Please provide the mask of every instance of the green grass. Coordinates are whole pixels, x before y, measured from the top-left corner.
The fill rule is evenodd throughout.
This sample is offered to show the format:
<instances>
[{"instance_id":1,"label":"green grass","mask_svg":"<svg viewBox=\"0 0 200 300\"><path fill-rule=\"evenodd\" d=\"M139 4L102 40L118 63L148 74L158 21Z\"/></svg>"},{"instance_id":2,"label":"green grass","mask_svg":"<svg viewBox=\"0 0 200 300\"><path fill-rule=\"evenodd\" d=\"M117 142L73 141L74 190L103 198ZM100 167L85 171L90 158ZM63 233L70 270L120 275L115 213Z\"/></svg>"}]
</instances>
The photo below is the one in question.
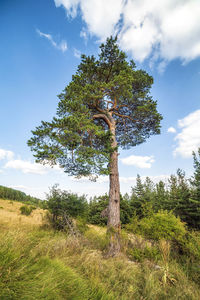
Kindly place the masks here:
<instances>
[{"instance_id":1,"label":"green grass","mask_svg":"<svg viewBox=\"0 0 200 300\"><path fill-rule=\"evenodd\" d=\"M105 229L92 226L81 236L77 238L51 230L48 226L41 228L40 211L35 211L33 215L28 217L20 215L19 206L13 204L13 212L8 214L8 221L5 213L10 209L9 203L5 204L1 214L0 229L0 300L38 300L42 299L53 300L69 299L74 300L149 300L193 300L200 299L200 289L198 283L198 261L191 262L191 258L182 256L182 260L177 259L178 252L174 255L174 248L167 248L168 244L164 242L154 250L156 246L145 248L141 243L141 249L128 258L126 254L130 247L135 247L130 243L128 234L123 232L123 254L116 258L104 258L104 251L107 245L107 241ZM14 225L12 220L19 222ZM16 217L20 217L20 223ZM14 216L16 207L16 216Z\"/></svg>"},{"instance_id":2,"label":"green grass","mask_svg":"<svg viewBox=\"0 0 200 300\"><path fill-rule=\"evenodd\" d=\"M0 236L0 263L1 267L0 292L0 299L28 299L46 299L50 300L59 299L75 299L79 300L92 299L114 299L113 295L108 295L99 287L92 285L87 278L84 278L69 266L66 265L63 261L58 258L51 258L48 254L44 246L44 244L52 238L53 239L53 233L44 231L38 232L37 231L26 237L20 232L15 232Z\"/></svg>"}]
</instances>

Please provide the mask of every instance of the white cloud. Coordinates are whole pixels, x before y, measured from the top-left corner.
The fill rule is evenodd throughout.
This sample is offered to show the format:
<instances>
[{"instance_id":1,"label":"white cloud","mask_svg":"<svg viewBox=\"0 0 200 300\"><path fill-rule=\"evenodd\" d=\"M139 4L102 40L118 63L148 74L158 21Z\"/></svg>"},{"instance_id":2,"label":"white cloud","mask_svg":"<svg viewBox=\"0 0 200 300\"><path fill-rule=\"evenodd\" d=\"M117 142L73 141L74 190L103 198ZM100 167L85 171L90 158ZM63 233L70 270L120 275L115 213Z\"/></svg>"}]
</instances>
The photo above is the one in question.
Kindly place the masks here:
<instances>
[{"instance_id":1,"label":"white cloud","mask_svg":"<svg viewBox=\"0 0 200 300\"><path fill-rule=\"evenodd\" d=\"M154 157L152 156L139 156L131 155L131 156L124 158L121 159L121 162L126 165L132 166L133 165L140 168L151 168L153 162L155 162Z\"/></svg>"},{"instance_id":2,"label":"white cloud","mask_svg":"<svg viewBox=\"0 0 200 300\"><path fill-rule=\"evenodd\" d=\"M80 1L78 0L54 0L56 7L58 7L62 5L64 6L67 12L67 15L73 18L75 18L77 14L77 11L78 5Z\"/></svg>"},{"instance_id":3,"label":"white cloud","mask_svg":"<svg viewBox=\"0 0 200 300\"><path fill-rule=\"evenodd\" d=\"M81 52L78 50L74 48L74 56L79 59L80 59L81 56Z\"/></svg>"},{"instance_id":4,"label":"white cloud","mask_svg":"<svg viewBox=\"0 0 200 300\"><path fill-rule=\"evenodd\" d=\"M178 121L178 125L181 130L181 132L176 135L175 139L178 143L173 153L175 156L179 155L185 158L193 156L192 155L192 151L197 151L198 147L200 147L200 129L199 131L200 125L200 110L195 111L184 118Z\"/></svg>"},{"instance_id":5,"label":"white cloud","mask_svg":"<svg viewBox=\"0 0 200 300\"><path fill-rule=\"evenodd\" d=\"M57 45L57 48L61 50L63 52L65 52L66 51L68 47L67 46L67 42L64 40L63 39L60 43L60 44Z\"/></svg>"},{"instance_id":6,"label":"white cloud","mask_svg":"<svg viewBox=\"0 0 200 300\"><path fill-rule=\"evenodd\" d=\"M200 32L200 7L199 0L131 0L54 0L56 7L63 6L70 17L75 18L79 9L80 11L88 33L96 36L102 40L111 35L118 33L120 45L125 51L129 51L135 59L141 62L150 57L154 57L154 60L158 60L159 65L159 69L163 70L168 61L179 58L184 62L190 61L200 56L200 42L199 38ZM84 28L84 38L87 35Z\"/></svg>"},{"instance_id":7,"label":"white cloud","mask_svg":"<svg viewBox=\"0 0 200 300\"><path fill-rule=\"evenodd\" d=\"M13 158L14 154L12 151L4 150L5 149L0 149L0 160L6 159L9 160Z\"/></svg>"},{"instance_id":8,"label":"white cloud","mask_svg":"<svg viewBox=\"0 0 200 300\"><path fill-rule=\"evenodd\" d=\"M39 174L41 175L46 173L50 170L54 169L55 170L59 170L61 169L57 166L55 166L52 168L48 165L44 165L36 163L34 162L33 164L32 162L18 159L19 160L11 160L6 163L4 167L5 168L10 168L20 170L24 173Z\"/></svg>"},{"instance_id":9,"label":"white cloud","mask_svg":"<svg viewBox=\"0 0 200 300\"><path fill-rule=\"evenodd\" d=\"M77 16L78 7L80 8L82 15L82 20L86 23L87 27L87 31L91 34L97 35L100 39L104 39L108 36L111 35L116 28L117 24L120 19L121 14L123 9L124 0L101 0L97 1L93 0L54 0L56 7L63 6L66 10L68 15L73 18ZM86 33L85 29L83 33Z\"/></svg>"},{"instance_id":10,"label":"white cloud","mask_svg":"<svg viewBox=\"0 0 200 300\"><path fill-rule=\"evenodd\" d=\"M167 179L168 180L170 176L168 175L158 175L156 176L148 176L154 183L157 183L162 180L163 181L167 183ZM137 177L120 177L120 183L127 184L131 184L133 187L136 183L136 181ZM147 176L142 176L141 175L141 180L144 182Z\"/></svg>"},{"instance_id":11,"label":"white cloud","mask_svg":"<svg viewBox=\"0 0 200 300\"><path fill-rule=\"evenodd\" d=\"M22 185L11 185L7 187L19 190L28 190L29 188L29 187Z\"/></svg>"},{"instance_id":12,"label":"white cloud","mask_svg":"<svg viewBox=\"0 0 200 300\"><path fill-rule=\"evenodd\" d=\"M172 133L176 133L176 129L173 127L169 127L167 131L167 132Z\"/></svg>"},{"instance_id":13,"label":"white cloud","mask_svg":"<svg viewBox=\"0 0 200 300\"><path fill-rule=\"evenodd\" d=\"M67 42L64 40L63 39L60 43L56 43L53 38L52 35L44 33L37 29L36 32L37 30L37 32L40 36L45 38L49 40L53 46L59 50L60 50L64 53L67 49Z\"/></svg>"},{"instance_id":14,"label":"white cloud","mask_svg":"<svg viewBox=\"0 0 200 300\"><path fill-rule=\"evenodd\" d=\"M45 187L39 188L34 186L34 187L27 186L21 185L9 185L8 187L18 190L19 190L26 193L28 195L32 195L30 196L36 197L40 199L46 199L46 193L48 189Z\"/></svg>"},{"instance_id":15,"label":"white cloud","mask_svg":"<svg viewBox=\"0 0 200 300\"><path fill-rule=\"evenodd\" d=\"M80 33L80 37L82 37L85 41L86 44L88 40L88 38L87 29L83 28L82 29ZM200 73L200 72L199 71L199 73Z\"/></svg>"}]
</instances>

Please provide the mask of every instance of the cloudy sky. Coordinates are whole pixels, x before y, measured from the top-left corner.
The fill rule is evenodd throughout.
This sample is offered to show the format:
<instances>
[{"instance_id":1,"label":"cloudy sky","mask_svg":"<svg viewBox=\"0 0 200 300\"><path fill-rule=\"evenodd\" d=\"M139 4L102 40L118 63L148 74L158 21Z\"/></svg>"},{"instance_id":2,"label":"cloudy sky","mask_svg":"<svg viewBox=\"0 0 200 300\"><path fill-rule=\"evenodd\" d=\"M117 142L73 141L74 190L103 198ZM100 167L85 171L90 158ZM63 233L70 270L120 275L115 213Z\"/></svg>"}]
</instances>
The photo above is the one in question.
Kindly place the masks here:
<instances>
[{"instance_id":1,"label":"cloudy sky","mask_svg":"<svg viewBox=\"0 0 200 300\"><path fill-rule=\"evenodd\" d=\"M161 135L152 137L143 144L126 151L120 151L119 164L121 187L122 193L129 192L134 184L136 175L149 176L155 181L166 178L180 168L186 171L187 176L191 176L193 171L192 150L196 151L200 145L200 0L194 0L49 0L22 0L18 1L6 0L0 0L0 7L0 113L0 185L8 186L19 189L29 194L43 198L49 187L58 182L61 188L90 196L104 193L108 191L108 177L100 177L96 183L92 183L87 180L75 180L57 168L44 167L35 163L31 152L27 145L27 141L31 136L31 131L40 124L41 120L50 120L55 114L58 101L57 96L70 81L80 61L80 53L97 55L99 46L108 36L118 34L120 48L126 52L129 59L134 59L138 67L144 69L154 77L154 84L152 90L152 97L158 101L158 110L163 116Z\"/></svg>"}]
</instances>

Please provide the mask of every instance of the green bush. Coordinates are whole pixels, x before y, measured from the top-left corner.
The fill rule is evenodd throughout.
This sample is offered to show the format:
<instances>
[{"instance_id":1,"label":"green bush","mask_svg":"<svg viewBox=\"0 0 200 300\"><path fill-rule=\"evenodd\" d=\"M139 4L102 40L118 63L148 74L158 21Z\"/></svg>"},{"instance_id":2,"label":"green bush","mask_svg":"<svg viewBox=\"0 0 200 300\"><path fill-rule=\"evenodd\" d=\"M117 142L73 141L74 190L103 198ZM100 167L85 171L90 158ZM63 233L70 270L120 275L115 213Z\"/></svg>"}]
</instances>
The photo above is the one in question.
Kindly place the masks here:
<instances>
[{"instance_id":1,"label":"green bush","mask_svg":"<svg viewBox=\"0 0 200 300\"><path fill-rule=\"evenodd\" d=\"M148 238L156 240L162 240L160 239L171 240L181 240L185 235L187 231L186 232L185 223L181 222L180 218L173 215L173 213L166 211L159 211L158 213L154 213L149 217L144 218L140 220L138 228L138 232Z\"/></svg>"},{"instance_id":2,"label":"green bush","mask_svg":"<svg viewBox=\"0 0 200 300\"><path fill-rule=\"evenodd\" d=\"M50 190L49 196L48 194L47 196L47 205L48 209L52 216L48 215L50 223L53 227L54 228L58 230L65 230L65 228L69 226L72 222L72 218L83 217L87 218L85 217L87 216L88 204L86 199L84 195L83 196L79 196L76 194L65 191L61 191L56 184Z\"/></svg>"},{"instance_id":3,"label":"green bush","mask_svg":"<svg viewBox=\"0 0 200 300\"><path fill-rule=\"evenodd\" d=\"M25 205L23 206L21 206L20 209L22 215L24 215L29 216L35 208L36 207Z\"/></svg>"},{"instance_id":4,"label":"green bush","mask_svg":"<svg viewBox=\"0 0 200 300\"><path fill-rule=\"evenodd\" d=\"M181 254L185 256L192 262L199 261L200 259L200 234L198 231L194 231L192 232L188 232L183 239L178 240L176 246L178 246L179 252L181 252Z\"/></svg>"},{"instance_id":5,"label":"green bush","mask_svg":"<svg viewBox=\"0 0 200 300\"><path fill-rule=\"evenodd\" d=\"M125 229L129 232L134 233L136 233L138 228L139 222L138 217L135 215L131 218L130 223L129 223L125 225Z\"/></svg>"},{"instance_id":6,"label":"green bush","mask_svg":"<svg viewBox=\"0 0 200 300\"><path fill-rule=\"evenodd\" d=\"M147 238L155 240L159 240L163 239L168 240L174 240L181 241L183 237L185 237L187 231L185 227L185 223L182 222L179 217L177 217L171 212L160 210L162 211L160 211L156 213L152 213L150 216L142 218L141 220L138 220L137 217L133 217L131 221L131 223L126 225L126 229L130 232L139 234Z\"/></svg>"}]
</instances>

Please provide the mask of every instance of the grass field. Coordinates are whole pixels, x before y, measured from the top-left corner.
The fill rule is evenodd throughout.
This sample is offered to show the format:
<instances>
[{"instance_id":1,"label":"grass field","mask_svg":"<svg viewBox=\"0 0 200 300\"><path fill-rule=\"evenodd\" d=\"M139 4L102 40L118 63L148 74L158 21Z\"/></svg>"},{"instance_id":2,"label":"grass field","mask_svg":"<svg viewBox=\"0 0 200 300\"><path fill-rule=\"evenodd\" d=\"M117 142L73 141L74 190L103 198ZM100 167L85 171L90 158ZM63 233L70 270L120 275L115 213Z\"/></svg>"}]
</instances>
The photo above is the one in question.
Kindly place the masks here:
<instances>
[{"instance_id":1,"label":"grass field","mask_svg":"<svg viewBox=\"0 0 200 300\"><path fill-rule=\"evenodd\" d=\"M105 228L100 228L96 226L90 226L83 236L75 237L54 231L44 224L45 211L38 209L34 210L30 216L25 216L20 214L21 203L12 201L0 200L0 299L32 300L33 299L37 300L42 299L53 300L67 299L72 300L101 299L126 300L183 299L187 300L192 299L196 300L200 298L200 290L198 284L190 280L184 266L183 267L175 261L160 255L160 259L156 263L152 260L145 260L139 263L132 261L124 254L117 258L105 258L103 254L107 241ZM124 247L127 246L128 240L127 235L124 239Z\"/></svg>"}]
</instances>

